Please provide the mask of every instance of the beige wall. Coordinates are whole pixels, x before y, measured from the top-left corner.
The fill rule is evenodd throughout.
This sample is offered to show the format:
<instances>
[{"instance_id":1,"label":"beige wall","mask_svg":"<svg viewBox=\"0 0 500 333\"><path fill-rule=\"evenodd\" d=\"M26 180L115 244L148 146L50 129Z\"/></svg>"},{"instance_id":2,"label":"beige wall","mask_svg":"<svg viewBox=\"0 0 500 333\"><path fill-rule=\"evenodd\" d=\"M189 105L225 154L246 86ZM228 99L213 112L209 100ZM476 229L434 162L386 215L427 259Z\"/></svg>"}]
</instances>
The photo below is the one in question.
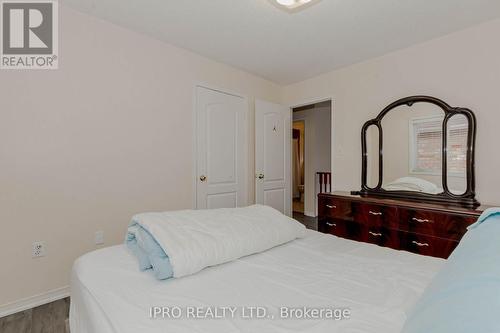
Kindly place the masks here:
<instances>
[{"instance_id":1,"label":"beige wall","mask_svg":"<svg viewBox=\"0 0 500 333\"><path fill-rule=\"evenodd\" d=\"M255 97L293 106L333 96L334 128L332 168L337 189L360 189L360 131L362 124L395 99L412 94L435 95L454 105L471 107L478 117L477 186L479 197L484 203L500 203L496 189L500 186L500 154L495 154L493 142L498 142L499 104L497 98L500 81L500 45L496 42L500 33L500 20L495 21L363 63L329 73L283 88L260 78L76 12L61 6L60 39L60 69L55 71L0 71L0 217L3 225L0 256L1 264L0 305L66 286L73 259L94 248L94 231L105 231L106 245L121 243L130 216L137 212L191 207L193 199L192 182L192 113L194 84L201 82L247 95L249 99L249 196L253 198L253 130ZM31 259L31 243L38 240L47 241L47 257Z\"/></svg>"},{"instance_id":2,"label":"beige wall","mask_svg":"<svg viewBox=\"0 0 500 333\"><path fill-rule=\"evenodd\" d=\"M455 106L469 107L476 113L478 120L478 132L476 152L477 162L477 190L479 199L484 203L500 203L498 192L500 185L500 154L496 154L495 145L500 139L498 128L500 120L500 103L498 99L498 92L500 85L500 44L496 42L500 33L500 19L487 23L365 62L335 71L295 84L285 87L285 101L292 106L306 100L313 100L333 96L333 122L334 126L332 167L336 188L340 190L356 190L360 188L361 159L360 132L364 121L375 117L383 108L396 99L415 94L427 94L441 98Z\"/></svg>"},{"instance_id":3,"label":"beige wall","mask_svg":"<svg viewBox=\"0 0 500 333\"><path fill-rule=\"evenodd\" d=\"M74 259L84 253L94 249L94 234L98 229L105 232L106 246L121 242L131 215L137 212L191 207L193 201L192 180L192 117L194 84L201 82L247 95L250 103L249 124L253 124L254 96L276 102L281 101L281 87L260 78L201 57L191 53L76 12L61 5L60 22L60 69L53 71L0 71L0 218L2 222L0 261L0 305L68 285L70 268ZM47 257L31 259L31 243L39 240L47 242ZM253 153L249 158L249 183L253 184ZM250 142L253 143L253 127L249 126ZM253 186L248 190L253 199ZM252 143L248 152L254 152Z\"/></svg>"}]
</instances>

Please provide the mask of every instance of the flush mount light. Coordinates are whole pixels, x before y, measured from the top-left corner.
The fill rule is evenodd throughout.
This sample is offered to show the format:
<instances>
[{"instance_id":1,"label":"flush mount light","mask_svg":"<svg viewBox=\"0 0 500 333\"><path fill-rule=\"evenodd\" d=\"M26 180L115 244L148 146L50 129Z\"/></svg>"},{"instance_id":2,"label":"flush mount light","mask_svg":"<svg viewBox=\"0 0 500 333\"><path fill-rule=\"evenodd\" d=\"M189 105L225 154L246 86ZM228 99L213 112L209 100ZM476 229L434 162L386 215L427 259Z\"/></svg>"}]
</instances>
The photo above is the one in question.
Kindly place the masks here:
<instances>
[{"instance_id":1,"label":"flush mount light","mask_svg":"<svg viewBox=\"0 0 500 333\"><path fill-rule=\"evenodd\" d=\"M290 12L293 12L304 9L309 6L321 0L270 0L272 3L282 9L286 10Z\"/></svg>"}]
</instances>

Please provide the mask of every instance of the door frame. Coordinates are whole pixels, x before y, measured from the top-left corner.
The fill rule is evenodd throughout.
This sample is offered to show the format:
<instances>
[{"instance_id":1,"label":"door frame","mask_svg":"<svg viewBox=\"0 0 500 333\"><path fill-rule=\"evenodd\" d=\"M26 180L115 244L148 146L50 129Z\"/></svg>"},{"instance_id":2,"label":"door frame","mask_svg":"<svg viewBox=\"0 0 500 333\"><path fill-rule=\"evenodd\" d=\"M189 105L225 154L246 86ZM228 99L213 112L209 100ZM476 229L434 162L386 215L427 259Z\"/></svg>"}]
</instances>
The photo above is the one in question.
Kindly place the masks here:
<instances>
[{"instance_id":1,"label":"door frame","mask_svg":"<svg viewBox=\"0 0 500 333\"><path fill-rule=\"evenodd\" d=\"M202 88L229 95L242 98L245 106L244 115L245 131L244 129L243 142L244 147L243 150L243 165L244 180L243 184L244 190L244 204L249 205L249 178L248 174L249 166L249 158L248 154L249 150L249 125L248 121L249 117L249 99L246 95L210 84L203 82L198 82L193 85L192 118L192 195L192 201L191 203L192 209L196 209L197 205L197 195L198 177L197 173L198 133L197 113L198 109L197 89Z\"/></svg>"},{"instance_id":2,"label":"door frame","mask_svg":"<svg viewBox=\"0 0 500 333\"><path fill-rule=\"evenodd\" d=\"M291 126L290 130L293 131L293 109L300 107L323 102L331 101L331 137L331 159L330 163L331 167L331 171L335 169L335 160L334 156L335 148L335 139L334 135L335 131L334 123L335 125L334 117L335 119L334 104L334 96L328 96L324 97L321 97L309 99L302 99L290 104L289 104L291 120ZM334 184L332 180L332 192L335 191ZM314 214L317 215L317 205L314 209ZM293 142L293 137L289 144L291 149ZM292 209L293 211L293 194L292 196L291 201ZM306 162L304 162L304 172L306 169ZM291 171L294 165L290 164ZM316 189L316 182L313 184ZM291 163L293 163L291 158ZM333 180L333 175L331 179Z\"/></svg>"}]
</instances>

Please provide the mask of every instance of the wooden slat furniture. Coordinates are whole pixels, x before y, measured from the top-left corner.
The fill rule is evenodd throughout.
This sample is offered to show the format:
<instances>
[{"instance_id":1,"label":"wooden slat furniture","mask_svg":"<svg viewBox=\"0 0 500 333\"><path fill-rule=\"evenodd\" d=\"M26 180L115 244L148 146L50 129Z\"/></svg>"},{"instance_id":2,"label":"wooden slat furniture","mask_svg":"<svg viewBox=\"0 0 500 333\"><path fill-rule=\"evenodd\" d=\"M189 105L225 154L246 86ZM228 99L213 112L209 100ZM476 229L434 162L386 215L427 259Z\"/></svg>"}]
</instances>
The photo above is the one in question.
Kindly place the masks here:
<instances>
[{"instance_id":1,"label":"wooden slat furniture","mask_svg":"<svg viewBox=\"0 0 500 333\"><path fill-rule=\"evenodd\" d=\"M423 255L447 258L455 248L466 231L467 227L475 222L486 207L483 206L473 209L443 204L428 203L390 199L385 199L352 195L346 192L336 192L332 193L319 193L319 202L318 231L350 239L379 245L399 250L404 250Z\"/></svg>"},{"instance_id":2,"label":"wooden slat furniture","mask_svg":"<svg viewBox=\"0 0 500 333\"><path fill-rule=\"evenodd\" d=\"M332 181L331 172L317 172L319 183L319 193L330 192L332 189Z\"/></svg>"}]
</instances>

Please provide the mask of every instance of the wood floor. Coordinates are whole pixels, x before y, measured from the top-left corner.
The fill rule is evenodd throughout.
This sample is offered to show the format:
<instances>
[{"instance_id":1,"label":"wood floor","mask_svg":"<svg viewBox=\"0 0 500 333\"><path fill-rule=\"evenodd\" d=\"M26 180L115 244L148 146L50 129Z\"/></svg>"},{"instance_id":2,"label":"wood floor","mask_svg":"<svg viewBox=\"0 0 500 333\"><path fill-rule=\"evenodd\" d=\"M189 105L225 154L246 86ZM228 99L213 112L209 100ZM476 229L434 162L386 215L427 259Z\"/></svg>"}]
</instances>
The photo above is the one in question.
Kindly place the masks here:
<instances>
[{"instance_id":1,"label":"wood floor","mask_svg":"<svg viewBox=\"0 0 500 333\"><path fill-rule=\"evenodd\" d=\"M304 202L300 201L300 199L294 198L293 201L293 212L304 213Z\"/></svg>"},{"instance_id":2,"label":"wood floor","mask_svg":"<svg viewBox=\"0 0 500 333\"><path fill-rule=\"evenodd\" d=\"M293 214L293 218L300 222L306 226L306 228L318 231L317 218L315 217L311 217L307 216L302 213L294 211Z\"/></svg>"},{"instance_id":3,"label":"wood floor","mask_svg":"<svg viewBox=\"0 0 500 333\"><path fill-rule=\"evenodd\" d=\"M25 311L1 318L0 319L0 333L70 333L66 331L66 320L69 315L69 298L65 298L54 302L31 309Z\"/></svg>"}]
</instances>

